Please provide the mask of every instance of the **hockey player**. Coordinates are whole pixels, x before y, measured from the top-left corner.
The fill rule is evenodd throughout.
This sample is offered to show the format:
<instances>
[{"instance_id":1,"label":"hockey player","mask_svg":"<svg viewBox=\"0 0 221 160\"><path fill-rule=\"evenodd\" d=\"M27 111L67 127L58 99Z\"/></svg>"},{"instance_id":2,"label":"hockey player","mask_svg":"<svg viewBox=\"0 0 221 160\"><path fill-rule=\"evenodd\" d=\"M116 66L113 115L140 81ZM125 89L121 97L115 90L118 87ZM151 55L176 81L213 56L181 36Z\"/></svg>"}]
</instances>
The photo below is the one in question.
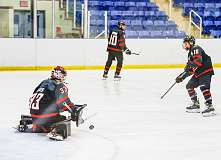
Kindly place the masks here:
<instances>
[{"instance_id":1,"label":"hockey player","mask_svg":"<svg viewBox=\"0 0 221 160\"><path fill-rule=\"evenodd\" d=\"M191 75L193 75L191 79L189 81L186 86L186 88L190 97L192 101L192 105L186 107L187 112L200 112L200 105L199 100L198 100L196 91L194 89L198 87L200 87L200 89L203 95L204 96L206 109L202 111L203 116L208 116L213 115L215 110L212 103L212 98L210 90L210 86L212 75L214 75L214 72L210 56L208 56L200 46L196 45L195 44L195 38L192 36L186 36L183 40L183 48L188 51L188 61L185 67L184 72L179 75L176 79L177 84L178 83L182 82L185 78Z\"/></svg>"},{"instance_id":2,"label":"hockey player","mask_svg":"<svg viewBox=\"0 0 221 160\"><path fill-rule=\"evenodd\" d=\"M114 29L112 31L109 35L108 42L107 52L109 52L108 57L104 70L103 77L104 79L108 78L108 72L112 64L112 61L116 59L117 59L117 65L114 78L120 79L121 78L120 74L123 63L123 52L124 52L129 55L131 55L131 51L126 47L125 40L125 33L126 25L123 21L119 21L118 24L118 26Z\"/></svg>"},{"instance_id":3,"label":"hockey player","mask_svg":"<svg viewBox=\"0 0 221 160\"><path fill-rule=\"evenodd\" d=\"M74 105L71 101L68 96L68 89L64 83L67 73L63 67L58 66L53 69L51 74L51 78L45 80L40 83L35 89L32 96L29 101L30 111L33 125L32 132L39 133L48 133L48 137L52 139L59 140L64 140L67 136L67 129L64 123L63 123L66 117L59 114L64 111L68 111L71 113L71 117L73 121L77 121L77 127L80 122L81 118L82 110L84 106L82 105ZM23 122L21 119L20 124Z\"/></svg>"}]
</instances>

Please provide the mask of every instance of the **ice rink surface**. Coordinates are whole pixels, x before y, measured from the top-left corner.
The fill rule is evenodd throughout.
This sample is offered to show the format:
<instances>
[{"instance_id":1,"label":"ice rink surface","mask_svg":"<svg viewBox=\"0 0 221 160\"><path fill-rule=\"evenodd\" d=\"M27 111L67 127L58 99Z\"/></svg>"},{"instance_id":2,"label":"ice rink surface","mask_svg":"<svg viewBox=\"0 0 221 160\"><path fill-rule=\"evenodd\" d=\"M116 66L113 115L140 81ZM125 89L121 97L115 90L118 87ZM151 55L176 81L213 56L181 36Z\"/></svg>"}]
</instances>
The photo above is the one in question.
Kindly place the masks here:
<instances>
[{"instance_id":1,"label":"ice rink surface","mask_svg":"<svg viewBox=\"0 0 221 160\"><path fill-rule=\"evenodd\" d=\"M221 77L221 69L215 69L216 74L212 80L212 86L211 90L217 115L213 117L204 117L200 114L191 114L185 112L185 108L190 102L189 98L185 89L186 80L181 84L177 84L162 101L160 97L173 83L176 76L183 71L180 69L166 69L164 70L122 70L123 79L119 82L114 82L113 79L114 70L109 75L109 79L105 81L101 80L102 71L68 71L68 75L67 79L69 90L69 94L73 102L77 104L87 103L88 106L83 115L86 116L96 113L98 114L77 128L72 124L72 134L67 140L60 142L50 140L43 134L16 133L12 127L17 125L21 114L29 114L28 100L36 86L50 75L50 71L38 72L0 72L1 103L0 126L0 160L103 160L209 160L221 160L221 85L220 81ZM199 89L197 89L202 108L204 100ZM92 130L87 129L92 123L96 127Z\"/></svg>"}]
</instances>

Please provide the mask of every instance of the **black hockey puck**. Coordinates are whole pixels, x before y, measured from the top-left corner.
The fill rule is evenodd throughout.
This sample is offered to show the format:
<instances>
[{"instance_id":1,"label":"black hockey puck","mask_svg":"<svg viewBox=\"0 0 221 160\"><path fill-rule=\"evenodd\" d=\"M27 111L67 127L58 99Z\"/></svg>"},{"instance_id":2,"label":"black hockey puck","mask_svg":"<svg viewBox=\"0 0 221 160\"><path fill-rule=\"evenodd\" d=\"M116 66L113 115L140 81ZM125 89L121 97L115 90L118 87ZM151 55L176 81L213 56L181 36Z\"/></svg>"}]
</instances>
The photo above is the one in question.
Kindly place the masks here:
<instances>
[{"instance_id":1,"label":"black hockey puck","mask_svg":"<svg viewBox=\"0 0 221 160\"><path fill-rule=\"evenodd\" d=\"M90 125L89 128L90 130L94 129L94 125Z\"/></svg>"}]
</instances>

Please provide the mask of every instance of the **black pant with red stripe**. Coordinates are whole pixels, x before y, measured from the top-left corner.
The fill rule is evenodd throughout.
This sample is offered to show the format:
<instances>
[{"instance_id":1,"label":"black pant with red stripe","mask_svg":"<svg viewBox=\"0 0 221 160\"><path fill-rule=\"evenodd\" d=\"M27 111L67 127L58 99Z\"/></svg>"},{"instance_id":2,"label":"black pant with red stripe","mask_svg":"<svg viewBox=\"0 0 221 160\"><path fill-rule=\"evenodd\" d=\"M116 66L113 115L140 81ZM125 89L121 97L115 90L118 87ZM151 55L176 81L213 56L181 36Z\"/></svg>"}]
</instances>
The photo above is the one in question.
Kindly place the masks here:
<instances>
[{"instance_id":1,"label":"black pant with red stripe","mask_svg":"<svg viewBox=\"0 0 221 160\"><path fill-rule=\"evenodd\" d=\"M199 87L200 87L200 89L203 94L204 98L206 102L207 103L212 104L212 99L210 91L210 87L212 75L202 75L202 76L197 78L194 76L190 79L186 86L186 88L190 97L192 101L196 101L197 99L197 95L195 90L193 89Z\"/></svg>"},{"instance_id":2,"label":"black pant with red stripe","mask_svg":"<svg viewBox=\"0 0 221 160\"><path fill-rule=\"evenodd\" d=\"M54 127L56 124L57 123L65 120L66 118L66 117L62 115L57 115L59 116L56 116L48 118L32 118L33 120L33 132L38 133L47 133L51 131Z\"/></svg>"},{"instance_id":3,"label":"black pant with red stripe","mask_svg":"<svg viewBox=\"0 0 221 160\"><path fill-rule=\"evenodd\" d=\"M115 74L119 75L120 74L123 63L123 53L111 52L109 52L107 61L105 67L104 71L105 73L106 74L107 74L111 66L113 61L116 59L117 59L117 65Z\"/></svg>"}]
</instances>

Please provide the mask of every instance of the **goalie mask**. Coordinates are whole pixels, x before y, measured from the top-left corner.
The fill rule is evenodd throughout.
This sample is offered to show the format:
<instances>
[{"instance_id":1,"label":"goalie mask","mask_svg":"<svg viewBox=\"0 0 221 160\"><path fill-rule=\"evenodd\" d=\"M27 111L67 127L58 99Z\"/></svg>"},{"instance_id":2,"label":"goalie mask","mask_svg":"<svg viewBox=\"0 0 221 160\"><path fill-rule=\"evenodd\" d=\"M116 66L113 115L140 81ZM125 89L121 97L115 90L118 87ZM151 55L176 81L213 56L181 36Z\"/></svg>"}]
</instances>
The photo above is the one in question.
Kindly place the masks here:
<instances>
[{"instance_id":1,"label":"goalie mask","mask_svg":"<svg viewBox=\"0 0 221 160\"><path fill-rule=\"evenodd\" d=\"M65 81L66 75L67 77L67 72L66 71L63 67L59 66L57 66L52 70L51 74L51 78L57 80L61 81L61 82Z\"/></svg>"}]
</instances>

